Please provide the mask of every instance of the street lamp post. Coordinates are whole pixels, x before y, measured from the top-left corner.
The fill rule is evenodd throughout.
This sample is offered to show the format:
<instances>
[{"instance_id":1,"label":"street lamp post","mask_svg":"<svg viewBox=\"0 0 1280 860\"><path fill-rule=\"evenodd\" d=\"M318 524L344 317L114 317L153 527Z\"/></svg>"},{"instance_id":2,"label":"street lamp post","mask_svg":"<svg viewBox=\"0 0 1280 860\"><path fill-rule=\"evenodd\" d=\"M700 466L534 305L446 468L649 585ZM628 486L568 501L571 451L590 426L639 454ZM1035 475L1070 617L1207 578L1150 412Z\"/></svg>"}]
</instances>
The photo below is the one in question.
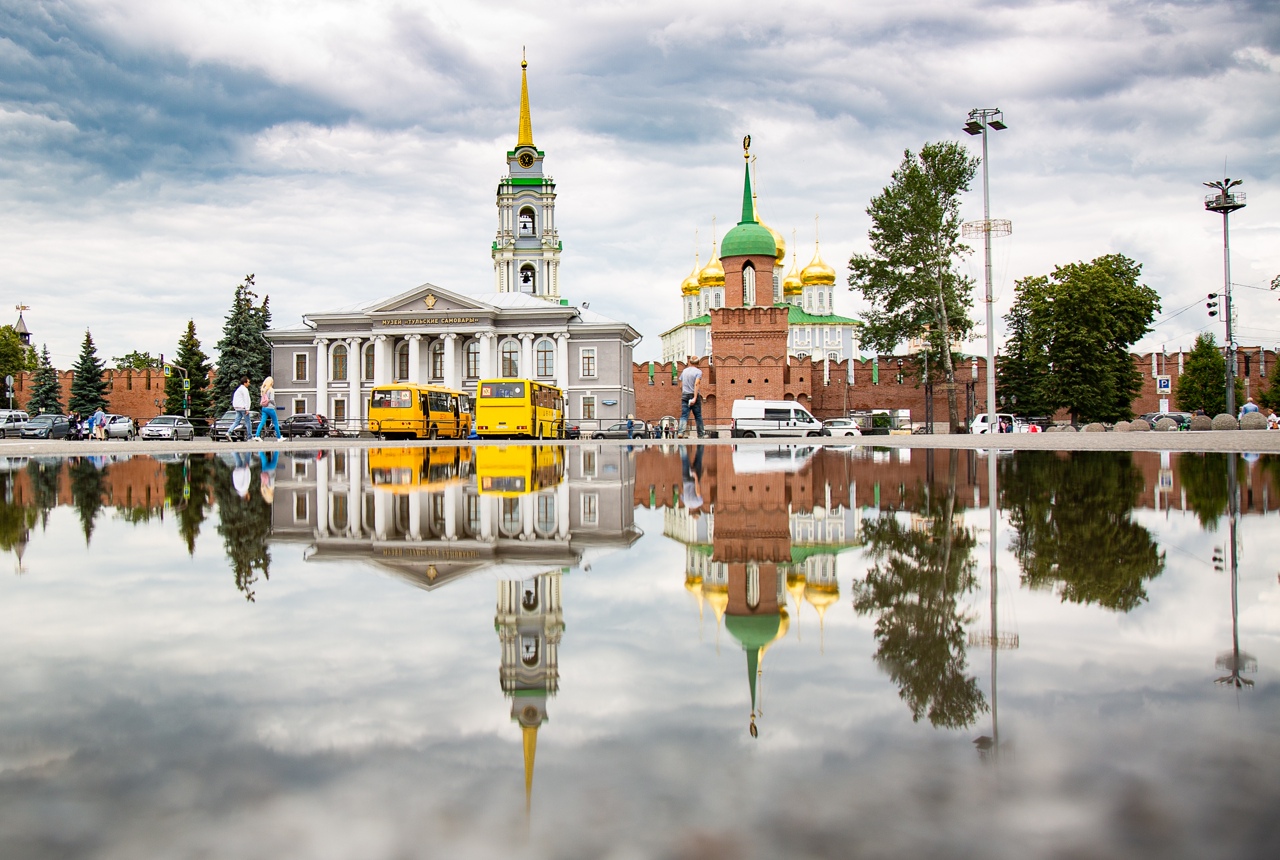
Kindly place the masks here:
<instances>
[{"instance_id":1,"label":"street lamp post","mask_svg":"<svg viewBox=\"0 0 1280 860\"><path fill-rule=\"evenodd\" d=\"M1236 346L1233 333L1233 307L1231 293L1230 254L1229 249L1229 216L1231 212L1244 208L1246 204L1245 193L1231 190L1244 181L1225 178L1219 181L1201 183L1217 192L1205 197L1204 206L1207 211L1220 212L1223 217L1224 272L1223 306L1222 310L1225 324L1226 346L1226 393L1227 413L1234 416L1236 411L1234 384L1236 375Z\"/></svg>"},{"instance_id":2,"label":"street lamp post","mask_svg":"<svg viewBox=\"0 0 1280 860\"><path fill-rule=\"evenodd\" d=\"M995 362L993 297L991 251L991 238L993 234L1003 236L1011 233L1011 223L1007 220L991 221L990 216L987 129L1002 130L1006 128L1000 109L976 108L970 111L964 130L971 135L982 135L982 154L984 218L982 222L970 222L963 225L963 234L967 237L976 237L980 232L984 242L984 280L985 284L987 359L987 420L989 426L995 413Z\"/></svg>"}]
</instances>

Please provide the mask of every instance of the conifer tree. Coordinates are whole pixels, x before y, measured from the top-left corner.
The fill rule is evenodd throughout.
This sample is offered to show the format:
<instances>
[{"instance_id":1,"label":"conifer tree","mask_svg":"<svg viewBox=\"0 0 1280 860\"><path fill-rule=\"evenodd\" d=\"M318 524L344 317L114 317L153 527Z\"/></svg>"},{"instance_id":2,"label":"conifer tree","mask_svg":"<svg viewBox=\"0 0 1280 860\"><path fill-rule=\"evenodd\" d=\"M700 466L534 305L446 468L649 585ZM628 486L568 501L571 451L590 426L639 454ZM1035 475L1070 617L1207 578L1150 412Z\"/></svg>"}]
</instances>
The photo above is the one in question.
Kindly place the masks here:
<instances>
[{"instance_id":1,"label":"conifer tree","mask_svg":"<svg viewBox=\"0 0 1280 860\"><path fill-rule=\"evenodd\" d=\"M186 330L179 341L177 355L172 363L186 371L186 377L190 382L190 388L184 401L181 373L176 373L166 381L166 395L164 408L165 414L184 415L184 408L189 408L191 418L202 419L213 417L213 394L209 377L210 365L197 336L194 320L189 320Z\"/></svg>"},{"instance_id":2,"label":"conifer tree","mask_svg":"<svg viewBox=\"0 0 1280 860\"><path fill-rule=\"evenodd\" d=\"M27 405L27 411L34 415L44 413L61 413L62 409L60 381L58 377L58 371L52 365L47 345L43 345L38 365L32 377L32 393Z\"/></svg>"},{"instance_id":3,"label":"conifer tree","mask_svg":"<svg viewBox=\"0 0 1280 860\"><path fill-rule=\"evenodd\" d=\"M1190 411L1201 409L1209 416L1215 416L1224 412L1226 408L1226 361L1211 333L1201 333L1185 362L1183 371L1178 379L1174 394L1175 403L1179 410ZM1236 379L1236 402L1244 404L1242 380Z\"/></svg>"},{"instance_id":4,"label":"conifer tree","mask_svg":"<svg viewBox=\"0 0 1280 860\"><path fill-rule=\"evenodd\" d=\"M86 416L100 408L105 411L109 409L107 400L108 382L103 378L104 364L97 356L96 349L91 334L87 329L79 358L73 368L74 374L70 390L68 409Z\"/></svg>"},{"instance_id":5,"label":"conifer tree","mask_svg":"<svg viewBox=\"0 0 1280 860\"><path fill-rule=\"evenodd\" d=\"M262 335L270 326L269 297L263 297L261 304L255 304L258 297L255 291L254 274L249 274L236 288L233 304L223 328L223 336L217 345L219 355L214 391L215 410L220 413L230 408L231 397L242 376L247 376L251 383L251 394L256 395L257 387L271 371L271 346Z\"/></svg>"}]
</instances>

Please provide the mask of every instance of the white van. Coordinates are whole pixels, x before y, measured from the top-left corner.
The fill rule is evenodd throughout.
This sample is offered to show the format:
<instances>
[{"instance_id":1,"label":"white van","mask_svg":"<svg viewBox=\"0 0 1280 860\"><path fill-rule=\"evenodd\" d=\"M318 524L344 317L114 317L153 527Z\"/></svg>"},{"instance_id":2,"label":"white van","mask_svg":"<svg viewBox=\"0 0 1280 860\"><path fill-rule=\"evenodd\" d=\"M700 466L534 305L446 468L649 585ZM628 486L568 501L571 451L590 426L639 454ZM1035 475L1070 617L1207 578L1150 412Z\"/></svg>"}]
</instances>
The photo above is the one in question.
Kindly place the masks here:
<instances>
[{"instance_id":1,"label":"white van","mask_svg":"<svg viewBox=\"0 0 1280 860\"><path fill-rule=\"evenodd\" d=\"M989 427L986 413L980 413L972 421L970 427L970 434L979 434L991 432L999 432L999 424L1002 420L1008 424L1011 433L1015 425L1014 416L1008 413L996 413L995 430Z\"/></svg>"},{"instance_id":2,"label":"white van","mask_svg":"<svg viewBox=\"0 0 1280 860\"><path fill-rule=\"evenodd\" d=\"M817 420L802 406L792 401L735 400L732 406L731 436L735 438L794 436L816 436L825 435L822 423Z\"/></svg>"}]
</instances>

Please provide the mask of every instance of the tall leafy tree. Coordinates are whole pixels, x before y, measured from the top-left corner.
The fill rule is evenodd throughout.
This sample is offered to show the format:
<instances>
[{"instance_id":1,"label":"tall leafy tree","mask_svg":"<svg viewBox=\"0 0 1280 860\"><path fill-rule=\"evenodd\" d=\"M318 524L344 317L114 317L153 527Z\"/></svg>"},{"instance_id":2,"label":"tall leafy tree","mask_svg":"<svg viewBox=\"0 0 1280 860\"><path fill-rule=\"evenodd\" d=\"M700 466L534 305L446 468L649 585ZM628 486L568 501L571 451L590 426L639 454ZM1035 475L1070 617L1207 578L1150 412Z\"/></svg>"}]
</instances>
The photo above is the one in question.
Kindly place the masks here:
<instances>
[{"instance_id":1,"label":"tall leafy tree","mask_svg":"<svg viewBox=\"0 0 1280 860\"><path fill-rule=\"evenodd\" d=\"M133 350L123 356L113 357L112 361L117 370L140 370L155 369L159 367L159 359L144 351Z\"/></svg>"},{"instance_id":2,"label":"tall leafy tree","mask_svg":"<svg viewBox=\"0 0 1280 860\"><path fill-rule=\"evenodd\" d=\"M32 392L27 404L27 409L31 414L48 413L58 413L62 412L61 386L57 370L52 365L47 345L43 345L37 368L32 377Z\"/></svg>"},{"instance_id":3,"label":"tall leafy tree","mask_svg":"<svg viewBox=\"0 0 1280 860\"><path fill-rule=\"evenodd\" d=\"M223 327L223 336L216 345L219 353L214 393L216 411L220 413L230 408L231 398L243 375L249 377L254 393L263 379L271 373L271 347L262 334L270 327L269 297L263 297L259 304L255 286L255 275L249 274L236 288L232 306Z\"/></svg>"},{"instance_id":4,"label":"tall leafy tree","mask_svg":"<svg viewBox=\"0 0 1280 860\"><path fill-rule=\"evenodd\" d=\"M202 418L213 418L214 402L208 358L202 349L193 320L189 320L187 327L178 344L178 351L172 363L186 371L186 377L190 382L190 388L185 399L182 384L182 373L176 373L166 383L166 394L164 410L167 414L182 415L184 408L189 408L191 417Z\"/></svg>"},{"instance_id":5,"label":"tall leafy tree","mask_svg":"<svg viewBox=\"0 0 1280 860\"><path fill-rule=\"evenodd\" d=\"M1202 410L1211 417L1222 413L1226 410L1226 361L1212 333L1201 333L1197 338L1192 350L1188 355L1174 391L1175 403L1179 410L1190 411ZM1242 380L1236 379L1236 399L1238 403L1244 404Z\"/></svg>"},{"instance_id":6,"label":"tall leafy tree","mask_svg":"<svg viewBox=\"0 0 1280 860\"><path fill-rule=\"evenodd\" d=\"M99 408L108 410L108 382L103 378L104 364L97 356L95 346L90 332L86 330L80 354L73 368L74 374L70 390L68 409L84 415L90 414Z\"/></svg>"},{"instance_id":7,"label":"tall leafy tree","mask_svg":"<svg viewBox=\"0 0 1280 860\"><path fill-rule=\"evenodd\" d=\"M970 318L972 280L956 271L953 264L972 250L961 242L960 195L968 189L979 163L954 141L925 144L917 155L906 149L902 162L883 191L872 199L866 211L873 221L869 234L871 254L855 254L850 260L850 288L859 291L871 307L865 314L864 343L878 352L893 352L900 342L918 337L927 341L931 367L938 368L946 384L950 426L955 433L960 423L951 344L968 336L974 324Z\"/></svg>"},{"instance_id":8,"label":"tall leafy tree","mask_svg":"<svg viewBox=\"0 0 1280 860\"><path fill-rule=\"evenodd\" d=\"M1132 401L1141 391L1142 379L1130 356L1130 349L1148 330L1160 305L1158 293L1139 282L1141 265L1120 254L1113 254L1058 267L1049 275L1023 278L1017 284L1014 306L1005 320L1021 328L1010 394L1017 395L1020 410L1024 396L1048 413L1065 407L1075 421L1115 421L1132 417ZM1026 387L1026 377L1039 373L1040 383Z\"/></svg>"},{"instance_id":9,"label":"tall leafy tree","mask_svg":"<svg viewBox=\"0 0 1280 860\"><path fill-rule=\"evenodd\" d=\"M1031 311L1032 302L1015 299L1012 309L1004 318L1007 326L1005 354L997 366L997 386L1000 397L1005 401L1015 403L1019 412L1030 415L1052 415L1058 408L1049 395L1046 383L1049 370L1047 347L1041 340L1043 333L1035 324ZM1025 279L1016 284L1016 296L1020 296L1024 290L1039 288L1041 279Z\"/></svg>"},{"instance_id":10,"label":"tall leafy tree","mask_svg":"<svg viewBox=\"0 0 1280 860\"><path fill-rule=\"evenodd\" d=\"M38 365L38 360L34 350L23 342L13 325L0 326L0 378L9 375L16 375L22 372L35 370Z\"/></svg>"}]
</instances>

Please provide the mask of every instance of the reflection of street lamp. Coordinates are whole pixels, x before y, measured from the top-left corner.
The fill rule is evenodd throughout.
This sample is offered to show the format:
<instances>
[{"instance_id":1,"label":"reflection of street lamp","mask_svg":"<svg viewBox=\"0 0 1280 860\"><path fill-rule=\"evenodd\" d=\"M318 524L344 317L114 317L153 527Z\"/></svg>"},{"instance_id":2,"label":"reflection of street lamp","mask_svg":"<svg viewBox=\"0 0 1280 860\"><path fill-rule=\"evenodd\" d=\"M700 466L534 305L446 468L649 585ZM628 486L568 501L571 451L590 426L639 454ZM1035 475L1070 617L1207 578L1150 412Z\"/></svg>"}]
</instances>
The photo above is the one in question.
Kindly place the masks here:
<instances>
[{"instance_id":1,"label":"reflection of street lamp","mask_svg":"<svg viewBox=\"0 0 1280 860\"><path fill-rule=\"evenodd\" d=\"M1243 687L1252 688L1254 684L1253 680L1241 678L1241 672L1255 672L1257 668L1256 658L1246 652L1242 652L1239 647L1238 606L1237 528L1239 505L1237 475L1237 455L1228 454L1229 505L1229 555L1231 586L1231 600L1233 635L1232 649L1219 655L1215 663L1218 668L1227 670L1228 674L1216 679L1215 683L1239 689ZM1215 549L1215 563L1221 558Z\"/></svg>"},{"instance_id":2,"label":"reflection of street lamp","mask_svg":"<svg viewBox=\"0 0 1280 860\"><path fill-rule=\"evenodd\" d=\"M1229 247L1229 213L1245 207L1245 193L1230 190L1243 182L1226 178L1220 181L1201 183L1217 192L1206 197L1204 202L1205 210L1213 212L1220 212L1223 217L1224 270L1223 314L1225 326L1227 358L1226 383L1227 414L1236 415L1234 385L1236 372L1235 363L1236 345L1233 339L1233 315Z\"/></svg>"}]
</instances>

